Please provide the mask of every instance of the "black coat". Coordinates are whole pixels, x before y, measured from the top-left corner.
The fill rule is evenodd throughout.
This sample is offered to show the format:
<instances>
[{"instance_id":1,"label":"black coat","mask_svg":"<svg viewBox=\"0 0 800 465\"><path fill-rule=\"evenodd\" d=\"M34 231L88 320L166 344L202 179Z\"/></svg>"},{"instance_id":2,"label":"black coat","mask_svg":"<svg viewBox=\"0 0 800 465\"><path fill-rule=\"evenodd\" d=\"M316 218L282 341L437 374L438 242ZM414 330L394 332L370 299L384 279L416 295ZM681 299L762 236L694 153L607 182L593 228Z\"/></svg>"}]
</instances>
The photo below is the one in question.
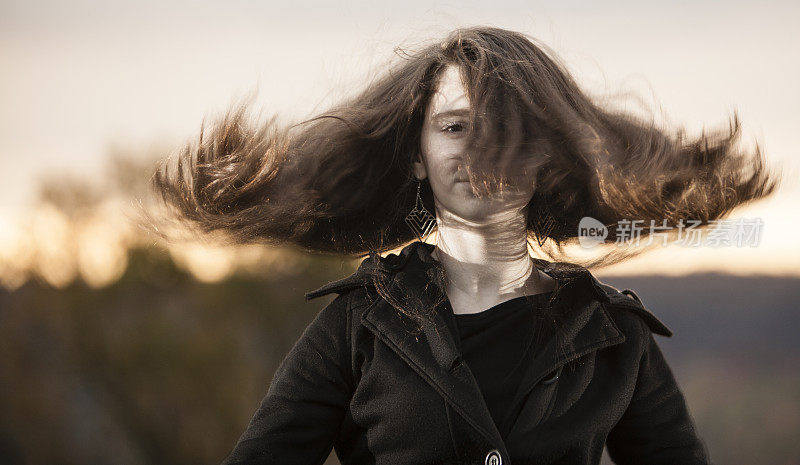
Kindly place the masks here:
<instances>
[{"instance_id":1,"label":"black coat","mask_svg":"<svg viewBox=\"0 0 800 465\"><path fill-rule=\"evenodd\" d=\"M316 316L278 367L265 398L224 464L321 464L333 448L342 464L599 464L604 444L616 464L708 464L706 447L697 434L683 395L652 334L670 337L673 333L644 307L632 291L621 291L599 282L587 269L560 273L547 266L549 262L537 259L537 263L571 296L582 296L564 318L564 345L559 346L552 337L536 351L513 402L506 424L496 427L472 373L462 361L443 314L436 313L416 333L410 319L377 294L368 276L376 271L392 279L390 295L402 304L410 298L427 299L432 245L416 242L385 258L375 255L365 259L355 273L306 294L306 300L334 292L339 294Z\"/></svg>"}]
</instances>

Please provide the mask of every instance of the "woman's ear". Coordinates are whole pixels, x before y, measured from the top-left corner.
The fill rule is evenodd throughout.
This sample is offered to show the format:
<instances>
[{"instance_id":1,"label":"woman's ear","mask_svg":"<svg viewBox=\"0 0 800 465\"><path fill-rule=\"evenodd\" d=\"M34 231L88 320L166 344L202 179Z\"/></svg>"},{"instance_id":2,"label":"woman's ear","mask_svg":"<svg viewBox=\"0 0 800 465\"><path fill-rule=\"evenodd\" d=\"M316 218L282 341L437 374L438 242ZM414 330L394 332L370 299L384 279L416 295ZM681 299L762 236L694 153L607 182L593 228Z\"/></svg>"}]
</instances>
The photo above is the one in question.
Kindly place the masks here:
<instances>
[{"instance_id":1,"label":"woman's ear","mask_svg":"<svg viewBox=\"0 0 800 465\"><path fill-rule=\"evenodd\" d=\"M421 154L417 153L414 157L412 164L413 173L417 180L422 180L427 177L427 173L426 168L424 164L421 159Z\"/></svg>"}]
</instances>

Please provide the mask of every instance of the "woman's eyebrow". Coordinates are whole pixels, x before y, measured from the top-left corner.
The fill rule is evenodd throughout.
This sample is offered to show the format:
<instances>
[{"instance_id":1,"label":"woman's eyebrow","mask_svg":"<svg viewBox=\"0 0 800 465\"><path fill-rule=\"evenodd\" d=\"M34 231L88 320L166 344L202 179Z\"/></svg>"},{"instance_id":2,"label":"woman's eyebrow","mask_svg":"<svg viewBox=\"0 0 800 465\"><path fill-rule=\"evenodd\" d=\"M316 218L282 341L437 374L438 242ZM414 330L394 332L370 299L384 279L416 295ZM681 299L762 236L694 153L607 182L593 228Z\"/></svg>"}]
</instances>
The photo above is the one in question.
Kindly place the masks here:
<instances>
[{"instance_id":1,"label":"woman's eyebrow","mask_svg":"<svg viewBox=\"0 0 800 465\"><path fill-rule=\"evenodd\" d=\"M434 113L431 119L435 120L447 117L460 116L469 116L469 108L462 108L458 109L449 110L437 113Z\"/></svg>"}]
</instances>

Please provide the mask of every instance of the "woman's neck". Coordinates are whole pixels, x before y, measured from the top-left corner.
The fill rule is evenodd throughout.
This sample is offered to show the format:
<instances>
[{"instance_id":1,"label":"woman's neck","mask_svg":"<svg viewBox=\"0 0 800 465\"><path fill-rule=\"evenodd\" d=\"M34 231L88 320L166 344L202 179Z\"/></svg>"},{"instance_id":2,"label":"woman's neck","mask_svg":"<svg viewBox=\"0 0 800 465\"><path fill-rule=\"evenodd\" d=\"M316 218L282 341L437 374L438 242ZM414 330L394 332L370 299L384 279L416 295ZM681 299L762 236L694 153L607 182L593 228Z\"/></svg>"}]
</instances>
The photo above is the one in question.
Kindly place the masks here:
<instances>
[{"instance_id":1,"label":"woman's neck","mask_svg":"<svg viewBox=\"0 0 800 465\"><path fill-rule=\"evenodd\" d=\"M504 301L519 296L536 294L552 290L555 281L535 267L528 251L526 224L524 215L507 215L507 218L497 218L480 226L473 223L467 225L454 218L438 218L437 244L431 256L443 266L446 277L446 292L455 313L474 313L484 310Z\"/></svg>"}]
</instances>

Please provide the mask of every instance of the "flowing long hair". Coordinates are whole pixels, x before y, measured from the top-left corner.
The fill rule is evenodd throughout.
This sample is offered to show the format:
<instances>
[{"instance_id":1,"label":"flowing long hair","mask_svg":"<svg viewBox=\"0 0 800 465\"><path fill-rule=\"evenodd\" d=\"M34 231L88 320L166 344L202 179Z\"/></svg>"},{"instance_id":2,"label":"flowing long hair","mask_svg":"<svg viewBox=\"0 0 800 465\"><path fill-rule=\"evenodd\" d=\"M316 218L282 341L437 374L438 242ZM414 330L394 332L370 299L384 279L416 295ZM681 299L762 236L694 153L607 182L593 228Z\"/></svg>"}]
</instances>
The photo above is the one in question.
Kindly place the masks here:
<instances>
[{"instance_id":1,"label":"flowing long hair","mask_svg":"<svg viewBox=\"0 0 800 465\"><path fill-rule=\"evenodd\" d=\"M624 219L662 220L673 227L684 219L700 220L703 226L723 217L736 207L771 194L779 183L779 176L767 169L760 149L746 150L737 147L741 126L735 111L728 127L689 140L681 127L671 131L643 118L601 106L582 91L552 50L529 35L493 27L468 27L455 30L445 38L399 55L399 60L352 97L307 120L293 125L278 124L276 117L252 123L247 102L235 104L208 129L201 128L197 144L189 143L180 151L176 169L162 164L153 177L153 188L177 216L203 232L222 232L235 242L294 245L308 251L352 256L386 252L417 238L404 219L415 203L417 188L411 163L420 157L420 140L425 111L442 70L452 63L460 68L470 104L469 159L474 192L479 196L502 188L508 172L529 173L536 190L527 208L528 239L549 240L551 257L578 236L578 224L583 217L592 217L610 228L608 241L616 240L616 225ZM620 254L617 250L593 261L591 265L612 263L644 251L643 247ZM434 212L433 194L427 180L422 185L422 200L427 209Z\"/></svg>"}]
</instances>

